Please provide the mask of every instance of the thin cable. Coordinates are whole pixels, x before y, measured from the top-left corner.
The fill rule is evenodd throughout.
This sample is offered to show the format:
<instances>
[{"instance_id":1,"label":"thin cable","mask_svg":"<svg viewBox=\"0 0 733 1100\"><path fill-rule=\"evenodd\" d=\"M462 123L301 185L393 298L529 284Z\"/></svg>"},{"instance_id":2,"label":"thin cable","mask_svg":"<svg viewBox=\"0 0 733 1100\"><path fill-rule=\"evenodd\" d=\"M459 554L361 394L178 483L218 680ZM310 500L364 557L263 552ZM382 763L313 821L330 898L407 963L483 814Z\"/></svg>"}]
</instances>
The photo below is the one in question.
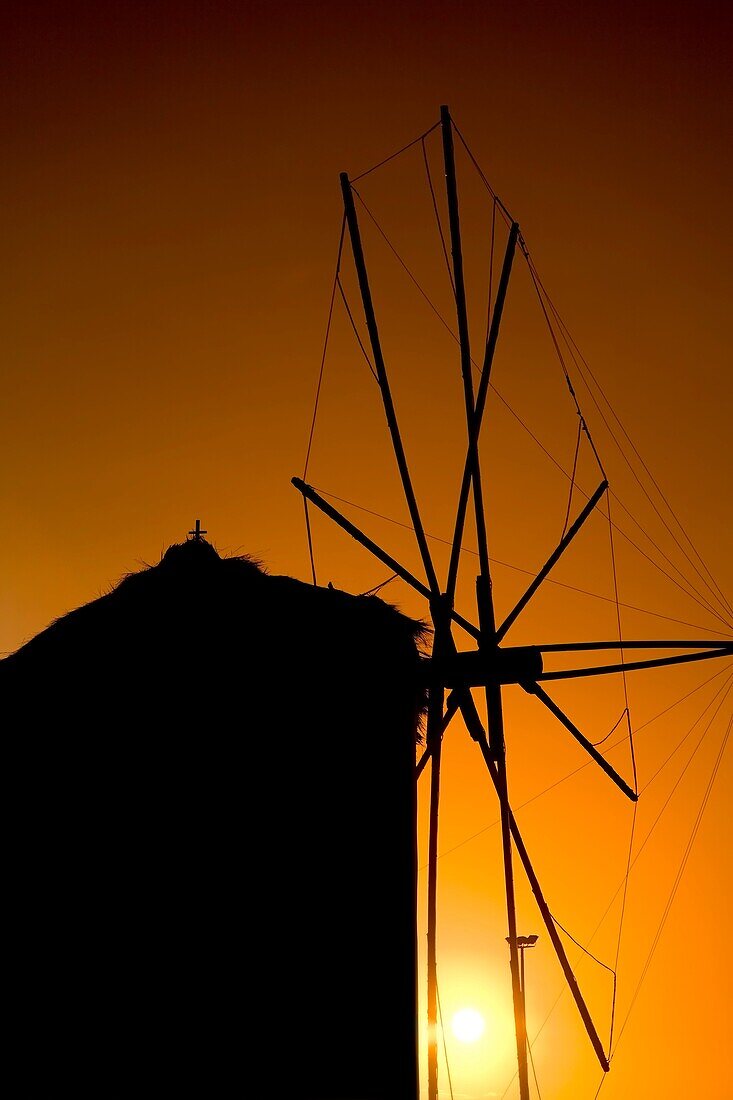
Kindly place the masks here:
<instances>
[{"instance_id":1,"label":"thin cable","mask_svg":"<svg viewBox=\"0 0 733 1100\"><path fill-rule=\"evenodd\" d=\"M730 632L724 632L654 611L619 601L621 607L656 618L719 635L727 639L731 638ZM350 500L316 486L313 487L324 496L331 498L365 513L414 533L414 528L409 524L360 505ZM614 598L580 588L548 577L545 583L553 584L571 591L613 604L617 603ZM490 561L494 564L534 578L536 572L491 557ZM434 541L452 546L452 541L427 532L426 537ZM478 552L469 547L461 546L461 552L477 556Z\"/></svg>"},{"instance_id":2,"label":"thin cable","mask_svg":"<svg viewBox=\"0 0 733 1100\"><path fill-rule=\"evenodd\" d=\"M625 531L614 524L620 535L643 557L688 597L725 625L730 625L720 615L711 610L708 604L703 602L693 594L663 568L630 537ZM489 383L491 388L497 397L550 461L569 481L570 475L510 405L493 383ZM679 572L677 568L657 545L651 537L631 514L627 508L619 501L620 505L659 553ZM578 486L579 491L589 500L589 495ZM618 498L615 493L611 494L618 502ZM606 515L600 507L601 514Z\"/></svg>"},{"instance_id":3,"label":"thin cable","mask_svg":"<svg viewBox=\"0 0 733 1100\"><path fill-rule=\"evenodd\" d=\"M527 1042L527 1048L532 1069L535 1086L539 1100L541 1100L541 1095L532 1050L533 1043ZM504 1100L512 1085L517 1076L516 1071L502 1095L501 1100Z\"/></svg>"},{"instance_id":4,"label":"thin cable","mask_svg":"<svg viewBox=\"0 0 733 1100\"><path fill-rule=\"evenodd\" d=\"M308 500L303 497L306 529L307 541L312 577L313 586L317 586L317 580L314 556L314 549L309 515Z\"/></svg>"},{"instance_id":5,"label":"thin cable","mask_svg":"<svg viewBox=\"0 0 733 1100\"><path fill-rule=\"evenodd\" d=\"M635 866L671 801L704 741L728 696L731 689L732 673L714 696L704 708L680 743L680 745L688 738L718 697L721 696L720 700L675 782L668 794L657 815L635 855L631 864L631 870ZM626 876L616 889L588 941L589 944L594 939L626 881Z\"/></svg>"},{"instance_id":6,"label":"thin cable","mask_svg":"<svg viewBox=\"0 0 733 1100\"><path fill-rule=\"evenodd\" d=\"M356 195L368 216L414 285L443 325L455 341L459 344L459 338L434 304L415 277L390 240L358 191L352 187L352 191ZM472 359L474 367L478 368Z\"/></svg>"},{"instance_id":7,"label":"thin cable","mask_svg":"<svg viewBox=\"0 0 733 1100\"><path fill-rule=\"evenodd\" d=\"M456 343L460 343L459 338L434 304L411 271L357 190L352 188L368 216L410 279L426 302ZM726 622L705 603L690 592L655 561L624 531L614 524L624 539L654 567L660 572L687 596L714 616L719 621ZM570 480L570 475L541 442L529 427L498 390L494 384L490 382L490 387L502 403L542 451L564 476ZM655 548L665 559L669 560L636 520L633 520ZM602 466L585 424L585 430L602 471ZM471 361L475 370L480 374L480 369L472 357ZM589 494L579 489L587 499ZM629 516L628 509L624 508Z\"/></svg>"},{"instance_id":8,"label":"thin cable","mask_svg":"<svg viewBox=\"0 0 733 1100\"><path fill-rule=\"evenodd\" d=\"M330 298L327 322L322 352L312 419L311 424L303 472L303 480L306 480L307 473L317 416L324 372L333 315L336 289L338 285L346 222L345 212L342 217L334 278Z\"/></svg>"},{"instance_id":9,"label":"thin cable","mask_svg":"<svg viewBox=\"0 0 733 1100\"><path fill-rule=\"evenodd\" d=\"M338 278L337 283L340 294L355 336L370 371L379 385L379 378L363 343L361 338L342 285L340 278Z\"/></svg>"},{"instance_id":10,"label":"thin cable","mask_svg":"<svg viewBox=\"0 0 733 1100\"><path fill-rule=\"evenodd\" d=\"M638 727L636 735L708 685L715 679L728 672L728 679L706 705L691 727L664 763L642 789L640 793L644 791L684 743L721 693L725 691L724 696L711 719L712 722L726 698L733 678L733 672L723 669L714 674ZM593 765L593 760L582 764L517 806L514 811L515 815L531 804ZM500 820L497 819L452 847L441 852L437 858L443 858L469 843L498 825ZM591 938L595 935L623 885L623 879ZM660 817L691 761L691 757L672 790L660 813ZM653 825L633 860L632 867L636 862L655 826ZM609 752L626 741L626 735L609 747ZM700 742L692 753L693 757L699 746Z\"/></svg>"},{"instance_id":11,"label":"thin cable","mask_svg":"<svg viewBox=\"0 0 733 1100\"><path fill-rule=\"evenodd\" d=\"M721 599L729 611L733 614L733 608L723 592L676 515L665 495L625 428L580 350L549 297L543 286L543 291L565 335L566 343L574 348L600 393L603 399L637 457L641 465L682 533L700 562ZM587 387L590 391L587 381L583 379Z\"/></svg>"},{"instance_id":12,"label":"thin cable","mask_svg":"<svg viewBox=\"0 0 733 1100\"><path fill-rule=\"evenodd\" d=\"M733 717L731 717L721 744L697 815L659 925L625 1018L617 1038L615 1047L613 1052L614 1056L629 1020L633 1008L654 956L684 873L708 803L733 726Z\"/></svg>"},{"instance_id":13,"label":"thin cable","mask_svg":"<svg viewBox=\"0 0 733 1100\"><path fill-rule=\"evenodd\" d=\"M443 1021L441 1004L438 985L436 980L436 994L441 1032L443 1042L444 1056L448 1078L450 1095L452 1100L454 1096L450 1069L450 1065L448 1057L445 1030Z\"/></svg>"},{"instance_id":14,"label":"thin cable","mask_svg":"<svg viewBox=\"0 0 733 1100\"><path fill-rule=\"evenodd\" d=\"M492 313L493 283L494 252L495 240L496 208L497 205L495 197L492 201L492 216L490 246L489 279L487 303L487 317L486 330L484 340L484 346L488 345Z\"/></svg>"},{"instance_id":15,"label":"thin cable","mask_svg":"<svg viewBox=\"0 0 733 1100\"><path fill-rule=\"evenodd\" d=\"M448 275L454 298L456 294L455 284L439 211L435 192L432 181L424 138L422 140L422 150L428 185L431 197L437 227L446 264Z\"/></svg>"},{"instance_id":16,"label":"thin cable","mask_svg":"<svg viewBox=\"0 0 733 1100\"><path fill-rule=\"evenodd\" d=\"M342 218L334 277L330 299L326 329L323 346L313 411L303 471L303 480L306 480L316 424L332 321L334 308L336 287L339 282L339 276L346 222L346 216L344 212ZM304 508L308 551L312 575L313 585L317 585L314 551L308 505L308 501L304 497Z\"/></svg>"},{"instance_id":17,"label":"thin cable","mask_svg":"<svg viewBox=\"0 0 733 1100\"><path fill-rule=\"evenodd\" d=\"M532 1068L535 1085L537 1092L539 1100L541 1100L541 1094L538 1082L536 1070L533 1056L532 1051L532 1046L528 1042L527 1047L528 1051Z\"/></svg>"},{"instance_id":18,"label":"thin cable","mask_svg":"<svg viewBox=\"0 0 733 1100\"><path fill-rule=\"evenodd\" d=\"M635 866L649 841L704 741L717 716L730 693L733 674L729 674L727 681L722 685L697 718L683 738L677 748L681 747L720 695L720 700L671 789L668 794L641 844L638 848L631 865L631 870ZM590 937L588 943L592 942L606 918L624 885L623 879L616 889Z\"/></svg>"},{"instance_id":19,"label":"thin cable","mask_svg":"<svg viewBox=\"0 0 733 1100\"><path fill-rule=\"evenodd\" d=\"M580 352L540 280L536 269L528 253L524 254L541 303L543 298L547 301L559 325L576 367L612 439L649 503L678 548L694 571L716 600L725 608L727 613L733 614L733 610L708 569L631 439L588 364ZM713 587L703 575L683 547L663 516L631 463L604 414L592 389L584 377L579 361L573 353L573 347L577 350L579 356L599 391L605 403L624 434L650 480L656 489L672 517L711 579ZM713 611L722 621L727 621L725 617Z\"/></svg>"},{"instance_id":20,"label":"thin cable","mask_svg":"<svg viewBox=\"0 0 733 1100\"><path fill-rule=\"evenodd\" d=\"M579 451L582 434L582 418L579 417L578 428L569 492L567 507L560 542L564 538L567 530L570 515L578 461Z\"/></svg>"},{"instance_id":21,"label":"thin cable","mask_svg":"<svg viewBox=\"0 0 733 1100\"><path fill-rule=\"evenodd\" d=\"M577 398L572 388L572 384L569 379L562 355L556 341L555 336L544 306L543 295L555 315L558 322L565 331L566 329L540 279L535 266L526 247L526 243L522 237L521 242L522 251L527 261L529 270L537 291L542 308L549 326L552 338L566 374L567 381L577 405ZM364 202L354 187L354 193L356 193L368 215L406 272L411 280L428 303L430 307L453 338L458 342L458 338L451 328L430 299L390 241L386 234ZM539 440L496 389L492 383L491 387L500 399L515 417L521 425L540 448L561 471L566 477L570 477L560 464L540 442ZM677 581L665 570L647 554L624 532L619 529L624 538L656 568L690 598L695 599L695 597L681 584ZM467 145L462 135L454 123L454 129L458 134L471 159L489 191L504 213L508 215L506 209L498 198L486 179ZM645 536L660 554L679 573L678 567L673 564L665 553L659 548L651 537L641 526L622 504L623 509L643 532ZM727 626L733 626L724 617L714 611L706 601L699 598L695 601ZM582 423L583 429L585 430L597 461L602 471L603 468L599 456L597 452L586 423L583 418ZM598 410L603 419L617 446L621 450L620 446L607 423L600 409ZM418 140L422 141L424 137L440 124L435 124L432 128L410 144L415 144ZM479 371L477 364L472 360L474 368ZM595 404L598 405L594 395L590 392ZM685 577L686 583L690 583ZM607 400L604 393L604 400ZM588 371L592 374L588 366ZM624 459L628 462L624 454ZM697 593L698 598L701 594ZM630 466L633 473L633 467ZM621 451L622 455L625 453Z\"/></svg>"},{"instance_id":22,"label":"thin cable","mask_svg":"<svg viewBox=\"0 0 733 1100\"><path fill-rule=\"evenodd\" d=\"M694 757L701 745L715 718L719 712L730 690L730 682L733 678L733 673L730 673L727 683L727 689L724 695L714 713L711 717L706 728L700 738L691 755L669 794L647 834L644 840L637 850L631 865L632 869L640 857L642 852L649 840L684 775L690 766ZM589 944L593 941L610 910L615 900L622 888L626 879L626 875L617 888L595 928L587 941L585 951ZM670 706L646 722L643 726L647 726L661 717L670 709L680 703L700 689L722 674L722 672L719 672L714 675ZM533 1042L535 1044L563 996L567 987L563 985L558 995L549 1010L534 1037ZM696 720L691 729L686 736L687 737L698 723L709 708L714 700L726 687L724 684L723 686L706 706L701 714ZM583 769L591 765L590 760L587 764L583 764L566 778L570 778L574 774ZM516 1072L505 1091L502 1097L506 1096L516 1076ZM637 730L637 733L644 727L640 726ZM617 1041L617 1045L620 1038L620 1033ZM606 1077L605 1073L602 1082ZM620 740L617 744L621 744Z\"/></svg>"},{"instance_id":23,"label":"thin cable","mask_svg":"<svg viewBox=\"0 0 733 1100\"><path fill-rule=\"evenodd\" d=\"M688 535L637 449L615 411L611 405L587 362L582 355L539 278L536 267L527 250L524 246L522 249L533 277L536 277L543 294L561 327L565 334L566 342L570 341L574 345L599 391L634 451L650 479L680 530L710 578L719 598L732 614L733 609L712 575L710 571ZM513 218L490 184L459 128L452 119L454 129L479 176L492 198L494 205L494 215L497 204L508 223L512 223ZM436 122L430 128L397 151L355 177L351 183L363 178L409 149L419 141L424 145L425 138L439 126L441 122ZM690 561L689 557L684 550L650 498L648 497L653 508L684 555ZM728 625L733 625L720 615L715 615ZM624 453L612 433L611 433L622 454ZM640 486L647 496L647 492L639 481ZM694 564L690 562L693 567L699 573ZM594 401L594 396L588 386ZM635 470L630 466L635 476Z\"/></svg>"},{"instance_id":24,"label":"thin cable","mask_svg":"<svg viewBox=\"0 0 733 1100\"><path fill-rule=\"evenodd\" d=\"M523 237L521 242L521 250L527 262L530 274L537 296L543 314L569 391L575 405L580 422L581 430L585 432L597 463L604 479L608 480L602 463L583 414L564 359L535 276L533 265L530 259Z\"/></svg>"},{"instance_id":25,"label":"thin cable","mask_svg":"<svg viewBox=\"0 0 733 1100\"><path fill-rule=\"evenodd\" d=\"M395 573L388 578L374 587L360 594L366 596L374 595L393 581L400 575Z\"/></svg>"},{"instance_id":26,"label":"thin cable","mask_svg":"<svg viewBox=\"0 0 733 1100\"><path fill-rule=\"evenodd\" d=\"M611 518L611 505L609 500L607 507L608 511L610 546L617 624L619 643L619 651L621 663L624 664L624 650L621 643L623 635L621 621L618 587L618 579L615 555L613 533L613 526ZM622 682L629 739L629 743L634 782L634 790L638 795L638 781L633 738L633 731L631 719L628 692L627 675L625 669L622 669Z\"/></svg>"},{"instance_id":27,"label":"thin cable","mask_svg":"<svg viewBox=\"0 0 733 1100\"><path fill-rule=\"evenodd\" d=\"M602 961L594 955L583 945L559 922L552 912L551 914L553 922L580 950L600 966L610 972L615 978L615 969Z\"/></svg>"},{"instance_id":28,"label":"thin cable","mask_svg":"<svg viewBox=\"0 0 733 1100\"><path fill-rule=\"evenodd\" d=\"M715 694L702 712L698 719L682 738L641 788L639 795L643 794L646 790L664 769L673 758L688 738L692 733L698 721L701 721L705 713L718 697L721 693L725 692L723 699L716 710L713 717L715 717L730 689L731 683L733 680L733 672L731 672L724 683ZM726 671L724 668L719 675Z\"/></svg>"},{"instance_id":29,"label":"thin cable","mask_svg":"<svg viewBox=\"0 0 733 1100\"><path fill-rule=\"evenodd\" d=\"M464 137L456 124L454 118L451 119L454 131L458 134L460 140L474 167L492 198L500 209L509 226L514 220L504 204L491 186L488 180L470 149Z\"/></svg>"},{"instance_id":30,"label":"thin cable","mask_svg":"<svg viewBox=\"0 0 733 1100\"><path fill-rule=\"evenodd\" d=\"M570 940L585 954L602 967L611 973L613 980L608 1048L607 1056L609 1060L612 1045L617 993L617 979L621 940L621 933L623 925L628 883L631 865L631 858L636 820L637 805L635 803L626 870L624 878L624 894L619 925L619 933L614 964L612 967L602 961L578 941L567 929L563 927L552 913L552 920Z\"/></svg>"},{"instance_id":31,"label":"thin cable","mask_svg":"<svg viewBox=\"0 0 733 1100\"><path fill-rule=\"evenodd\" d=\"M637 819L638 801L634 802L626 869L624 879L619 928L614 965L614 985L611 1012L608 1053L609 1064L612 1052L616 1010L616 994L617 990L616 977L618 970L621 947L625 913L628 894L628 886L632 862L633 844Z\"/></svg>"},{"instance_id":32,"label":"thin cable","mask_svg":"<svg viewBox=\"0 0 733 1100\"><path fill-rule=\"evenodd\" d=\"M545 289L540 279L536 268L525 245L522 250L528 265L528 269L549 328L553 342L569 387L577 404L577 399L568 376L567 369L544 304L546 300L560 328L561 334L569 350L574 363L612 440L653 509L691 566L716 599L716 594L686 553L662 516L620 444L584 375L581 367L571 345L571 337ZM726 618L714 609L707 600L669 557L654 541L628 511L624 508L655 548L697 594L711 614L723 622L727 622ZM623 430L623 426L617 416L585 360L582 361L593 378L606 403ZM668 508L683 532L684 532L666 500ZM629 438L630 443L643 465L643 461ZM648 476L653 480L647 469ZM572 345L577 346L573 340Z\"/></svg>"},{"instance_id":33,"label":"thin cable","mask_svg":"<svg viewBox=\"0 0 733 1100\"><path fill-rule=\"evenodd\" d=\"M399 149L368 169L364 171L350 180L352 184L372 173L411 148L417 143L422 141L434 130L440 126L440 121L438 121L426 131Z\"/></svg>"},{"instance_id":34,"label":"thin cable","mask_svg":"<svg viewBox=\"0 0 733 1100\"><path fill-rule=\"evenodd\" d=\"M604 737L597 741L591 742L594 747L598 747L605 743L613 734L623 720L627 713L626 707L612 728Z\"/></svg>"}]
</instances>

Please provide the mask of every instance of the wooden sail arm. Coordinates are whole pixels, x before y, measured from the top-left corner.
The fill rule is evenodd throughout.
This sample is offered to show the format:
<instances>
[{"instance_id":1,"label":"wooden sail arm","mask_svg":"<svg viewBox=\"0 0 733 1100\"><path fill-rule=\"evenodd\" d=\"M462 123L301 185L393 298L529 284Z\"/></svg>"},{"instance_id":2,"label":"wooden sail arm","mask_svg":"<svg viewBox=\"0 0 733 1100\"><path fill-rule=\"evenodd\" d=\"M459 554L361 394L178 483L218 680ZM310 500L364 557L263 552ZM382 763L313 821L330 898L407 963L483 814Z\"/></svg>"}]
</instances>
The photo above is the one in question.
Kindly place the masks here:
<instances>
[{"instance_id":1,"label":"wooden sail arm","mask_svg":"<svg viewBox=\"0 0 733 1100\"><path fill-rule=\"evenodd\" d=\"M543 653L558 652L570 652L645 649L653 650L666 649L700 649L715 650L720 649L733 655L733 640L727 641L705 639L685 640L666 639L662 640L654 639L629 640L624 639L602 641L559 643L540 643L535 647Z\"/></svg>"},{"instance_id":2,"label":"wooden sail arm","mask_svg":"<svg viewBox=\"0 0 733 1100\"><path fill-rule=\"evenodd\" d=\"M393 447L407 503L431 594L438 595L439 588L410 475L395 411L378 331L351 184L347 173L341 173L340 180L347 222L362 300L367 328L374 358L374 363Z\"/></svg>"},{"instance_id":3,"label":"wooden sail arm","mask_svg":"<svg viewBox=\"0 0 733 1100\"><path fill-rule=\"evenodd\" d=\"M596 507L608 488L608 482L604 479L601 483L580 514L526 591L498 629L496 633L496 641L500 642L516 619L538 589Z\"/></svg>"},{"instance_id":4,"label":"wooden sail arm","mask_svg":"<svg viewBox=\"0 0 733 1100\"><path fill-rule=\"evenodd\" d=\"M291 482L298 491L391 570L428 600L432 600L433 595L427 587L365 534L318 494L316 490L298 477L292 477ZM451 619L473 637L478 640L480 633L479 629L454 610L451 610Z\"/></svg>"},{"instance_id":5,"label":"wooden sail arm","mask_svg":"<svg viewBox=\"0 0 733 1100\"><path fill-rule=\"evenodd\" d=\"M568 985L600 1065L605 1072L609 1071L610 1065L591 1015L577 983L555 923L544 896L512 811L509 810L509 821L512 839L523 866ZM461 689L458 694L464 720L471 736L478 744L495 788L499 794L499 776L497 766L492 757L485 732L470 692Z\"/></svg>"},{"instance_id":6,"label":"wooden sail arm","mask_svg":"<svg viewBox=\"0 0 733 1100\"><path fill-rule=\"evenodd\" d=\"M710 643L696 643L704 651L628 662L624 661L612 664L574 669L542 672L537 678L538 681L550 681L604 675L673 665L723 657L733 656L733 643L715 643L713 649ZM633 648L631 646L616 642L612 647L618 649ZM646 648L662 648L661 646L651 647ZM677 648L675 645L667 648Z\"/></svg>"},{"instance_id":7,"label":"wooden sail arm","mask_svg":"<svg viewBox=\"0 0 733 1100\"><path fill-rule=\"evenodd\" d=\"M488 337L485 350L482 372L476 396L474 412L470 421L468 445L457 510L446 591L452 599L455 592L462 540L468 502L484 409L487 397L491 371L509 282L519 229L518 223L513 223L510 230Z\"/></svg>"},{"instance_id":8,"label":"wooden sail arm","mask_svg":"<svg viewBox=\"0 0 733 1100\"><path fill-rule=\"evenodd\" d=\"M630 800L634 802L638 801L638 793L633 790L597 749L580 731L568 717L536 682L521 685L527 693L535 695L565 727L592 758Z\"/></svg>"},{"instance_id":9,"label":"wooden sail arm","mask_svg":"<svg viewBox=\"0 0 733 1100\"><path fill-rule=\"evenodd\" d=\"M445 732L452 719L459 710L459 701L457 693L453 691L449 695L445 702L445 707L442 719L441 737ZM422 755L416 765L415 774L415 778L418 779L424 770L431 756L431 745L428 743Z\"/></svg>"}]
</instances>

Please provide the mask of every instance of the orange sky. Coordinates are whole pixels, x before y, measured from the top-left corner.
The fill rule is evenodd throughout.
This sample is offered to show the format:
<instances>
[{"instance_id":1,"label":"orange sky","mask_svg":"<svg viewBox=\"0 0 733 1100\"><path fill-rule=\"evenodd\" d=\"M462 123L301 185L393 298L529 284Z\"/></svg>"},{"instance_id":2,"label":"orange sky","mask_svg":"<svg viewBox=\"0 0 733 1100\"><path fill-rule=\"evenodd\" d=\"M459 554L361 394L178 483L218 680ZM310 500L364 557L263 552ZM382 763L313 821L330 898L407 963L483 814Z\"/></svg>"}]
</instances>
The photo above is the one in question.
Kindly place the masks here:
<instances>
[{"instance_id":1,"label":"orange sky","mask_svg":"<svg viewBox=\"0 0 733 1100\"><path fill-rule=\"evenodd\" d=\"M339 171L359 174L433 125L445 102L494 187L519 223L542 280L636 445L722 588L730 592L731 253L731 12L726 3L492 4L179 3L6 4L0 17L3 235L3 517L0 651L10 651L61 613L97 596L126 571L155 560L200 517L219 550L253 553L273 572L310 577L301 503L289 479L302 474L340 225ZM731 914L731 770L725 758L658 949L636 1000L601 1097L729 1097L733 1078L721 1055L730 1029L731 952L724 937ZM446 740L440 874L441 995L445 1012L471 999L496 1016L498 1032L474 1049L448 1048L456 1097L501 1097L513 1074L511 1043L505 1040L508 982L495 801L471 741L457 725ZM428 531L449 539L463 450L462 395L456 347L361 214L365 245L395 398ZM585 943L623 876L631 817L616 789L587 769L517 815L558 919ZM336 312L309 474L313 484L377 512L405 521L378 395L339 306ZM568 484L495 399L489 400L483 444L493 557L535 571L558 541ZM724 735L730 701L723 706L632 873L620 960L617 1029L624 1023ZM501 392L566 470L572 465L576 421L523 264L517 259L493 378ZM363 180L360 192L451 325L455 326L419 146ZM506 694L511 795L517 807L585 760L531 699ZM723 627L619 541L620 599L703 630L624 610L628 637L695 636ZM591 1098L600 1077L565 997L536 1041L535 1060L543 1098ZM615 637L614 607L556 587L543 592L509 640L520 642ZM474 345L481 347L490 208L460 148L457 153ZM386 579L385 569L317 516L314 520L319 581L359 593ZM649 780L724 681L724 675L638 735L640 786ZM541 1025L562 985L530 898L519 889L520 930L542 934L528 961L529 1035ZM556 578L600 593L612 593L607 525L595 515ZM631 681L631 711L638 727L719 670L705 665ZM595 740L619 717L620 686L595 684L557 695ZM613 487L674 555L608 439L585 392L578 391ZM640 801L636 830L640 845L679 776L710 712ZM406 532L363 512L348 515L416 572L420 563ZM606 976L579 962L577 972L607 1034L609 1000ZM527 584L525 575L496 567L496 606L506 612ZM615 909L590 948L613 963L619 920ZM383 594L413 615L427 612L408 590L392 584ZM471 617L472 559L467 554L460 608ZM437 133L426 139L434 182L442 184ZM582 450L578 481L592 492L598 475ZM348 255L343 285L359 311ZM610 758L628 775L628 753L621 747Z\"/></svg>"}]
</instances>

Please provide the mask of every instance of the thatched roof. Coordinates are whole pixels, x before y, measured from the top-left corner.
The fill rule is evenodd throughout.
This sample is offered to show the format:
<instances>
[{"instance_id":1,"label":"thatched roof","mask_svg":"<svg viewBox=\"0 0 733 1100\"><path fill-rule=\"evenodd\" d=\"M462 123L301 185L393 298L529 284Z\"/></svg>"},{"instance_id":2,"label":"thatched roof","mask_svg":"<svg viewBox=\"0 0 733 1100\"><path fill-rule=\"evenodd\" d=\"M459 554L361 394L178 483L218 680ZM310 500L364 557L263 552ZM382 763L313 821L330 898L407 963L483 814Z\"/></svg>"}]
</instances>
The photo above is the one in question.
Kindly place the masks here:
<instances>
[{"instance_id":1,"label":"thatched roof","mask_svg":"<svg viewBox=\"0 0 733 1100\"><path fill-rule=\"evenodd\" d=\"M63 616L0 663L0 683L5 691L25 689L31 711L51 705L51 691L59 704L73 699L78 717L124 695L146 695L148 707L169 706L174 716L179 704L170 692L174 682L186 688L187 706L204 719L207 706L220 713L224 702L236 707L236 685L261 688L270 681L280 695L287 682L304 682L316 678L321 692L329 685L337 694L349 684L357 704L367 683L375 693L396 690L395 676L402 682L401 696L412 681L412 706L415 702L417 649L424 635L424 628L375 596L355 596L330 588L318 588L286 576L272 576L258 563L248 557L221 557L208 541L194 539L169 547L158 564L124 577L109 593ZM32 685L47 685L42 695Z\"/></svg>"}]
</instances>

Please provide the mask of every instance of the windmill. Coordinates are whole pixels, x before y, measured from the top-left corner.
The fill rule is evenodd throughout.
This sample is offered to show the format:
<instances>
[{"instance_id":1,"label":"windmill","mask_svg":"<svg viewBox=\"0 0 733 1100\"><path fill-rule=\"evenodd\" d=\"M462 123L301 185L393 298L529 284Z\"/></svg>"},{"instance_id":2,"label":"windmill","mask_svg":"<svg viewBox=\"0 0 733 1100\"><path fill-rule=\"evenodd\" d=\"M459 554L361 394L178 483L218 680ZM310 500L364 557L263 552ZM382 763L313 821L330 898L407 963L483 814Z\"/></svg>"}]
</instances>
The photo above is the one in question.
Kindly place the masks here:
<instances>
[{"instance_id":1,"label":"windmill","mask_svg":"<svg viewBox=\"0 0 733 1100\"><path fill-rule=\"evenodd\" d=\"M466 448L446 578L438 577L415 493L385 364L355 201L355 182L344 172L340 178L344 207L343 237L348 232L373 362L400 480L426 579L419 579L341 513L301 477L291 479L304 498L307 523L310 502L426 600L433 628L433 647L427 666L428 697L426 747L416 773L430 766L427 908L428 1099L438 1100L437 883L438 835L442 739L450 720L459 712L479 750L498 796L520 1099L529 1100L527 1034L520 962L521 938L517 936L514 853L527 877L548 934L600 1066L608 1072L609 1058L572 969L508 799L503 693L506 686L517 685L546 708L632 804L638 800L637 784L627 782L551 696L551 682L620 673L732 656L733 646L729 641L621 638L515 646L505 644L505 637L609 491L609 484L569 378L568 385L579 416L579 433L584 432L599 466L599 483L521 597L501 622L497 621L492 584L487 511L482 487L479 445L493 363L517 248L534 270L518 224L500 204L510 229L485 342L478 386L474 387L454 147L455 125L445 105L435 126L441 133L449 224L450 272L455 302L466 427ZM473 510L480 567L475 586L476 624L456 610L456 595L462 540L469 510ZM577 668L545 669L545 656L552 654L593 654L597 663ZM474 640L473 650L460 651L452 633L457 625ZM471 691L480 690L485 696L487 722L484 726ZM602 654L616 650L621 659L608 664Z\"/></svg>"}]
</instances>

